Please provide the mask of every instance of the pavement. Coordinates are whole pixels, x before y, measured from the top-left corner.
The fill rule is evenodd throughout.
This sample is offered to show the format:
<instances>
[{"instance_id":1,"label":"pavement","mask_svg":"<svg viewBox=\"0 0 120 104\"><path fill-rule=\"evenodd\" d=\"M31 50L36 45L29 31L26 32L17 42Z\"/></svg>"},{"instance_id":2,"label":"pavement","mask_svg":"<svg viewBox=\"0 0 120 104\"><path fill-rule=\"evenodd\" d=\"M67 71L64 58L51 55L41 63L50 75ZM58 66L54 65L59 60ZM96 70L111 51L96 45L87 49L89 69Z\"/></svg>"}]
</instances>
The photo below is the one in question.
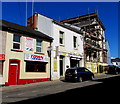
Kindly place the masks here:
<instances>
[{"instance_id":1,"label":"pavement","mask_svg":"<svg viewBox=\"0 0 120 104\"><path fill-rule=\"evenodd\" d=\"M80 88L93 85L95 84L99 84L103 82L98 81L98 79L103 79L117 76L118 75L113 75L99 74L95 74L95 80L93 81L89 81L74 83L68 82L64 82L64 79L60 80L50 81L35 83L28 84L22 85L17 85L5 86L1 87L0 91L2 94L2 104L6 104L15 102L22 101L35 98L40 97L46 96L48 95L55 94L67 91L68 90L74 89L76 88Z\"/></svg>"},{"instance_id":2,"label":"pavement","mask_svg":"<svg viewBox=\"0 0 120 104\"><path fill-rule=\"evenodd\" d=\"M0 87L0 91L4 92L2 91L8 91L21 88L33 87L38 86L42 87L49 86L54 86L54 85L62 83L63 80L64 82L64 77L63 77L59 80L49 81L34 83L27 84L19 85L14 85L6 86L2 86ZM107 75L103 73L101 74L97 73L99 74L95 74L95 78L97 79L103 77L101 78L107 77Z\"/></svg>"}]
</instances>

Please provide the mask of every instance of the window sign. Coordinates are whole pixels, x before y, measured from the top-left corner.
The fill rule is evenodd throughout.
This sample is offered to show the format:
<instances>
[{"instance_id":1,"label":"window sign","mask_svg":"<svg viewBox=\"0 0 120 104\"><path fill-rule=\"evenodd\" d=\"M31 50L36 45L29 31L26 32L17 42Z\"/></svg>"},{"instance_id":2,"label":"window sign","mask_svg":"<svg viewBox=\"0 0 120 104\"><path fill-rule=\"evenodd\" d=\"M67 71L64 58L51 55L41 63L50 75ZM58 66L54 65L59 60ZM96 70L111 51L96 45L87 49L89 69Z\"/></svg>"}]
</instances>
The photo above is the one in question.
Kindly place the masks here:
<instances>
[{"instance_id":1,"label":"window sign","mask_svg":"<svg viewBox=\"0 0 120 104\"><path fill-rule=\"evenodd\" d=\"M26 37L25 40L25 50L29 51L33 51L34 49L34 40L31 38Z\"/></svg>"},{"instance_id":2,"label":"window sign","mask_svg":"<svg viewBox=\"0 0 120 104\"><path fill-rule=\"evenodd\" d=\"M44 55L31 54L25 54L25 60L28 61L35 61L48 62L48 57Z\"/></svg>"}]
</instances>

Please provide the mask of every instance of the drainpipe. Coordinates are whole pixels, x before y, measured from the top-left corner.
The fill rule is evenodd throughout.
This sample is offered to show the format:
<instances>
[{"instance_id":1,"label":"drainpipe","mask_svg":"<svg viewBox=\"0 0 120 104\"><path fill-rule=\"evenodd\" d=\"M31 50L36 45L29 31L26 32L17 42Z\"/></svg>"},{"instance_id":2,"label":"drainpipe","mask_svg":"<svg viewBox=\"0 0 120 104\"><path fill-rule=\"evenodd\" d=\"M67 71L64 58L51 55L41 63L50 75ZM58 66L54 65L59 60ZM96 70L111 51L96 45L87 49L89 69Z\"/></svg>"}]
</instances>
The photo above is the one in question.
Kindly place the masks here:
<instances>
[{"instance_id":1,"label":"drainpipe","mask_svg":"<svg viewBox=\"0 0 120 104\"><path fill-rule=\"evenodd\" d=\"M84 56L84 67L86 67L86 56L85 43L85 31L83 31L83 44Z\"/></svg>"},{"instance_id":2,"label":"drainpipe","mask_svg":"<svg viewBox=\"0 0 120 104\"><path fill-rule=\"evenodd\" d=\"M52 51L51 49L49 55L50 53L50 81L52 80L52 76L51 73L52 75L51 66L51 51ZM51 46L52 40L50 43L50 48Z\"/></svg>"},{"instance_id":3,"label":"drainpipe","mask_svg":"<svg viewBox=\"0 0 120 104\"><path fill-rule=\"evenodd\" d=\"M48 56L50 59L50 82L52 77L51 73L52 75L51 66L51 52L52 50L51 45L52 41L50 41L50 47L48 47L47 54L48 52Z\"/></svg>"}]
</instances>

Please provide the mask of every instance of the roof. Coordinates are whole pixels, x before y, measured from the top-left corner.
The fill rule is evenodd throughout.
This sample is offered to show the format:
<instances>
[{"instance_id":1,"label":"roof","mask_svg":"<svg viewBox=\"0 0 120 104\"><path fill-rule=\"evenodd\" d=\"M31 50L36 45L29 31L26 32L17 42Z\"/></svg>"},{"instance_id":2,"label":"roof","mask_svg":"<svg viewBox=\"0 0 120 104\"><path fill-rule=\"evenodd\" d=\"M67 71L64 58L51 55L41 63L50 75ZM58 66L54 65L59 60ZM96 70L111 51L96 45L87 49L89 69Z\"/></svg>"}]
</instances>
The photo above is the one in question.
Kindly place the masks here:
<instances>
[{"instance_id":1,"label":"roof","mask_svg":"<svg viewBox=\"0 0 120 104\"><path fill-rule=\"evenodd\" d=\"M2 27L2 30L12 31L13 32L17 32L23 34L23 35L36 36L40 38L44 39L48 41L52 41L53 39L53 38L49 36L44 34L44 33L34 30L32 28L24 26L14 23L3 20L0 19L0 27Z\"/></svg>"},{"instance_id":2,"label":"roof","mask_svg":"<svg viewBox=\"0 0 120 104\"><path fill-rule=\"evenodd\" d=\"M61 22L54 20L53 21L54 23L68 29L77 33L81 34L82 36L83 32L72 27L68 26Z\"/></svg>"},{"instance_id":3,"label":"roof","mask_svg":"<svg viewBox=\"0 0 120 104\"><path fill-rule=\"evenodd\" d=\"M120 62L120 58L114 58L116 59L111 59L112 62Z\"/></svg>"},{"instance_id":4,"label":"roof","mask_svg":"<svg viewBox=\"0 0 120 104\"><path fill-rule=\"evenodd\" d=\"M67 23L75 20L88 18L91 17L96 17L97 18L99 23L105 31L105 28L103 24L99 18L97 14L98 13L90 13L90 14L79 16L71 18L64 20L60 21L66 23Z\"/></svg>"},{"instance_id":5,"label":"roof","mask_svg":"<svg viewBox=\"0 0 120 104\"><path fill-rule=\"evenodd\" d=\"M72 21L78 18L82 19L88 17L93 16L97 16L97 14L96 13L92 13L90 14L84 15L71 18L65 20L61 20L61 22L65 22L67 20L68 21Z\"/></svg>"},{"instance_id":6,"label":"roof","mask_svg":"<svg viewBox=\"0 0 120 104\"><path fill-rule=\"evenodd\" d=\"M77 33L81 34L82 36L83 32L81 32L81 31L69 26L68 26L61 22L50 18L44 15L41 16L43 16L52 20L53 20L53 24L54 23L68 29ZM38 13L34 13L34 15L37 14L38 15L42 15ZM32 17L33 16L29 17L28 19Z\"/></svg>"}]
</instances>

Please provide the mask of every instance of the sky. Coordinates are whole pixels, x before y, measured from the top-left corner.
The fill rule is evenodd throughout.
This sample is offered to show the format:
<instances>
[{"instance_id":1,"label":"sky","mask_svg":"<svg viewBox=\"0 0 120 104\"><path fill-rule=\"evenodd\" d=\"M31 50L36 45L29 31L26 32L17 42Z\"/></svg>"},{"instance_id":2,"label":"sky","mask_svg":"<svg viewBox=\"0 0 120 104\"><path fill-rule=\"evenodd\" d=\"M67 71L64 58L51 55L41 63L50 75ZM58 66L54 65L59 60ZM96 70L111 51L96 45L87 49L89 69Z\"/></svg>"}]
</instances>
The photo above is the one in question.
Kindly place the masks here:
<instances>
[{"instance_id":1,"label":"sky","mask_svg":"<svg viewBox=\"0 0 120 104\"><path fill-rule=\"evenodd\" d=\"M96 10L98 11L98 15L100 19L104 25L106 29L105 32L105 36L108 41L109 41L111 57L118 57L118 2L34 2L33 4L30 2L24 3L26 2L2 2L2 19L5 20L22 25L26 26L26 19L32 15L32 13L34 13L36 12L46 16L53 19L58 20L62 20L79 16L89 14L87 13L92 13L96 11ZM33 5L34 9L32 11L32 7ZM26 4L27 6L27 12L26 9Z\"/></svg>"}]
</instances>

